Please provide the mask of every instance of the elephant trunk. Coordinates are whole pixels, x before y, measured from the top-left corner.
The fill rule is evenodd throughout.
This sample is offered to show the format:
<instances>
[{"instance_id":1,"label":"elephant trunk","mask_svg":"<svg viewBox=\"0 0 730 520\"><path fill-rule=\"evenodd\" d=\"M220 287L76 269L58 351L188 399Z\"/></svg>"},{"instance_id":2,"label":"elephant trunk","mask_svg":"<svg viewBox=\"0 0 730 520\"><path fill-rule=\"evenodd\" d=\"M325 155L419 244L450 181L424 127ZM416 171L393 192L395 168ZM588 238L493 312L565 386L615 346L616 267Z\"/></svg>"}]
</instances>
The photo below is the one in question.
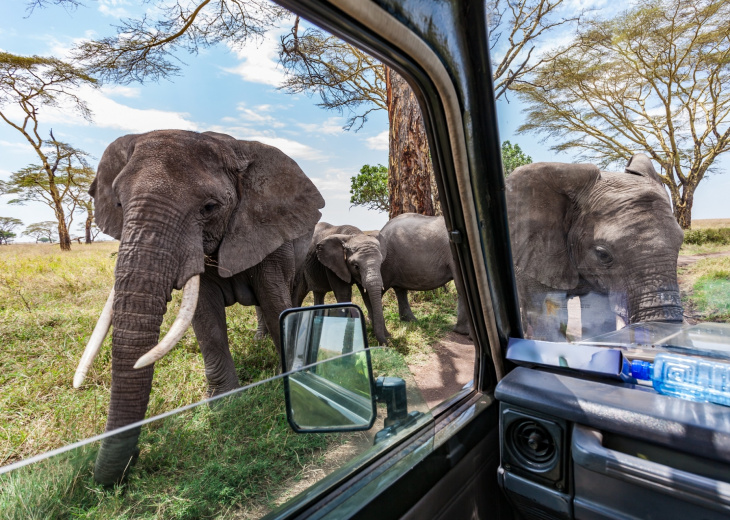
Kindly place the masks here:
<instances>
[{"instance_id":1,"label":"elephant trunk","mask_svg":"<svg viewBox=\"0 0 730 520\"><path fill-rule=\"evenodd\" d=\"M115 273L115 294L113 310L112 375L111 395L106 432L143 420L149 399L153 375L153 365L137 369L133 368L138 359L157 344L161 325L179 269L179 264L172 247L160 247L163 237L171 237L170 230L158 234L150 230L129 229L133 225L127 225L120 245ZM136 445L141 429L135 428L104 440L101 445L95 467L95 481L108 486L121 481L136 455Z\"/></svg>"},{"instance_id":2,"label":"elephant trunk","mask_svg":"<svg viewBox=\"0 0 730 520\"><path fill-rule=\"evenodd\" d=\"M382 295L383 289L383 282L379 267L368 270L362 282L363 286L366 291L370 304L372 315L370 316L374 332L379 344L387 344L387 333L383 313Z\"/></svg>"},{"instance_id":3,"label":"elephant trunk","mask_svg":"<svg viewBox=\"0 0 730 520\"><path fill-rule=\"evenodd\" d=\"M676 279L644 284L635 294L629 294L628 303L628 312L629 322L633 323L646 321L683 322L683 309L681 303L679 288ZM676 266L672 272L676 272Z\"/></svg>"}]
</instances>

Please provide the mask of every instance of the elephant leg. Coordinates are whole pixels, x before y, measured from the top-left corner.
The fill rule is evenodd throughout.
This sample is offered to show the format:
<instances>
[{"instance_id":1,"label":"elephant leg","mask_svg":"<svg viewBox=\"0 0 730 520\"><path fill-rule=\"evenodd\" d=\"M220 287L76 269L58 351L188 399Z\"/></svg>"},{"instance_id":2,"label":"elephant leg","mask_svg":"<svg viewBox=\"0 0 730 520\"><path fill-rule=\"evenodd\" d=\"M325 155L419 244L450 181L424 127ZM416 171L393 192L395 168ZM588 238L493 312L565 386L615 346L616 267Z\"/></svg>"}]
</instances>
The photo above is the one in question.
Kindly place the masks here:
<instances>
[{"instance_id":1,"label":"elephant leg","mask_svg":"<svg viewBox=\"0 0 730 520\"><path fill-rule=\"evenodd\" d=\"M408 291L405 289L395 287L394 290L396 294L398 302L399 312L399 317L401 321L412 322L417 321L410 307L408 299Z\"/></svg>"},{"instance_id":2,"label":"elephant leg","mask_svg":"<svg viewBox=\"0 0 730 520\"><path fill-rule=\"evenodd\" d=\"M323 305L326 293L321 291L314 291L313 296L314 294L314 305Z\"/></svg>"},{"instance_id":3,"label":"elephant leg","mask_svg":"<svg viewBox=\"0 0 730 520\"><path fill-rule=\"evenodd\" d=\"M468 314L467 307L465 303L464 298L461 292L457 292L457 321L453 330L459 334L470 336L470 331Z\"/></svg>"},{"instance_id":4,"label":"elephant leg","mask_svg":"<svg viewBox=\"0 0 730 520\"><path fill-rule=\"evenodd\" d=\"M295 282L294 289L292 293L292 307L301 307L309 291L306 281L304 276L298 276Z\"/></svg>"},{"instance_id":5,"label":"elephant leg","mask_svg":"<svg viewBox=\"0 0 730 520\"><path fill-rule=\"evenodd\" d=\"M261 308L259 306L255 306L257 318L257 330L254 336L254 341L260 341L264 339L268 333L268 329L265 322Z\"/></svg>"},{"instance_id":6,"label":"elephant leg","mask_svg":"<svg viewBox=\"0 0 730 520\"><path fill-rule=\"evenodd\" d=\"M609 296L593 292L580 296L581 318L581 325L582 339L598 336L616 330L616 317L609 300Z\"/></svg>"},{"instance_id":7,"label":"elephant leg","mask_svg":"<svg viewBox=\"0 0 730 520\"><path fill-rule=\"evenodd\" d=\"M237 388L239 383L232 356L230 352L227 332L224 295L220 287L205 276L202 276L198 302L192 322L193 327L204 360L206 377L208 382L208 396L211 397Z\"/></svg>"}]
</instances>

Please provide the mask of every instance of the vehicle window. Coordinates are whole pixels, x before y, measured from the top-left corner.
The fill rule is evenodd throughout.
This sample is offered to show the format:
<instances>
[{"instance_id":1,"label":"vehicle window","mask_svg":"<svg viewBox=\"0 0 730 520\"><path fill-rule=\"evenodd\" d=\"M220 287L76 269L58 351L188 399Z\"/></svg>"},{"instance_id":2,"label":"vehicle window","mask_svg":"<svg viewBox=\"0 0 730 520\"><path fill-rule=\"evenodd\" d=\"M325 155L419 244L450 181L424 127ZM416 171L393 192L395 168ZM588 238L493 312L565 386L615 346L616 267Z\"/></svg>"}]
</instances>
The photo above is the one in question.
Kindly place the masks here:
<instances>
[{"instance_id":1,"label":"vehicle window","mask_svg":"<svg viewBox=\"0 0 730 520\"><path fill-rule=\"evenodd\" d=\"M91 475L103 443L123 442L130 431L110 432L0 469L0 507L5 518L63 518L83 511L96 517L113 518L124 516L162 518L196 518L225 515L246 518L259 518L277 508L294 506L310 497L302 493L315 485L324 489L432 420L402 357L388 348L374 348L370 353L374 372L402 378L406 382L408 411L414 419L402 428L384 431L385 405L381 405L375 425L367 432L295 434L288 425L284 408L282 377L278 376L238 389L226 395L190 405L147 420L139 426L138 456L123 487L106 488L93 482ZM315 367L323 374L357 353L318 363Z\"/></svg>"},{"instance_id":2,"label":"vehicle window","mask_svg":"<svg viewBox=\"0 0 730 520\"><path fill-rule=\"evenodd\" d=\"M539 340L637 345L694 345L687 337L714 336L717 344L726 343L724 329L697 324L727 321L727 235L730 219L723 198L730 180L719 174L725 171L729 98L726 90L728 41L720 36L728 6L722 3L674 1L632 5L606 5L575 17L557 9L552 20L573 31L543 33L534 49L541 52L514 79L512 92L497 92L512 253L525 337ZM679 334L681 329L694 325L693 332ZM496 46L496 63L504 56ZM652 27L651 31L634 31L638 27ZM704 173L709 171L717 172L709 180Z\"/></svg>"},{"instance_id":3,"label":"vehicle window","mask_svg":"<svg viewBox=\"0 0 730 520\"><path fill-rule=\"evenodd\" d=\"M411 132L422 116L406 82L374 59L272 4L252 3L249 11L205 12L175 44L155 47L149 35L175 31L193 11L170 9L164 1L144 8L107 2L86 6L71 1L52 6L42 2L9 7L0 30L0 148L0 496L0 510L15 518L79 515L195 518L232 513L254 518L308 497L304 491L327 487L431 422L430 410L474 388L475 349L454 277L453 261L424 132ZM279 315L286 307L352 301L365 311L374 376L404 379L409 412L418 412L407 424L388 430L386 405L380 403L374 426L365 432L296 434L287 423L279 350ZM397 153L414 161L389 164L389 128L402 132ZM408 118L389 122L386 84ZM342 81L331 65L359 71L356 80ZM124 47L135 30L149 49ZM103 433L145 419L140 430ZM375 444L377 434L387 429L386 439ZM104 442L121 451L103 451ZM118 50L125 58L108 60ZM99 473L98 465L117 468Z\"/></svg>"}]
</instances>

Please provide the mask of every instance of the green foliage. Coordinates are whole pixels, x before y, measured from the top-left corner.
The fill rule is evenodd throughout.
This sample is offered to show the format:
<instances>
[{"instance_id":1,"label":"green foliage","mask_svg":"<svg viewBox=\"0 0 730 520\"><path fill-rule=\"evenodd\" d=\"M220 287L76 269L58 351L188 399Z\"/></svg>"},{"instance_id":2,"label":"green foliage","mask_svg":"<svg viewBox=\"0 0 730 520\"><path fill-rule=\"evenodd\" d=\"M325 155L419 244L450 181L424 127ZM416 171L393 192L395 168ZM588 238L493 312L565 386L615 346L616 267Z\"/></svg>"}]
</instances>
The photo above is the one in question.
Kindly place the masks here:
<instances>
[{"instance_id":1,"label":"green foliage","mask_svg":"<svg viewBox=\"0 0 730 520\"><path fill-rule=\"evenodd\" d=\"M24 236L28 236L35 239L38 242L54 242L58 239L58 235L57 231L58 223L54 221L41 221L43 222L34 223L27 226L23 233Z\"/></svg>"},{"instance_id":2,"label":"green foliage","mask_svg":"<svg viewBox=\"0 0 730 520\"><path fill-rule=\"evenodd\" d=\"M366 164L361 169L359 174L351 178L351 183L350 192L351 196L350 201L353 206L363 206L368 209L386 212L389 212L390 206L388 188L388 168L380 164L373 166Z\"/></svg>"},{"instance_id":3,"label":"green foliage","mask_svg":"<svg viewBox=\"0 0 730 520\"><path fill-rule=\"evenodd\" d=\"M5 244L7 245L12 239L16 237L16 233L14 231L16 227L23 225L23 222L19 219L12 217L0 217L0 245Z\"/></svg>"},{"instance_id":4,"label":"green foliage","mask_svg":"<svg viewBox=\"0 0 730 520\"><path fill-rule=\"evenodd\" d=\"M509 176L517 167L532 163L532 158L524 153L521 149L519 145L515 143L514 145L509 141L504 141L501 147L502 163L505 177Z\"/></svg>"},{"instance_id":5,"label":"green foliage","mask_svg":"<svg viewBox=\"0 0 730 520\"><path fill-rule=\"evenodd\" d=\"M684 243L687 244L697 245L710 244L726 245L730 244L730 228L706 228L708 229L685 230L684 235Z\"/></svg>"}]
</instances>

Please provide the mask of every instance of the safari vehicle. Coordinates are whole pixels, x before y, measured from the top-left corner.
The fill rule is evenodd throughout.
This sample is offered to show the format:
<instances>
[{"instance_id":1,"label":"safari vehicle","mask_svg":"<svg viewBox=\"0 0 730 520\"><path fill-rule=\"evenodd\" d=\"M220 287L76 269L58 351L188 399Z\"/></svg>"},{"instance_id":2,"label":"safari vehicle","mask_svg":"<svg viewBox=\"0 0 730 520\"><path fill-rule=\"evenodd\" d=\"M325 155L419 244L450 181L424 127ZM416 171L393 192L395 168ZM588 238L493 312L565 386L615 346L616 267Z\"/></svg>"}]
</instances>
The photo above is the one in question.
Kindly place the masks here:
<instances>
[{"instance_id":1,"label":"safari vehicle","mask_svg":"<svg viewBox=\"0 0 730 520\"><path fill-rule=\"evenodd\" d=\"M506 358L510 339L523 336L513 272L487 39L487 18L483 1L426 2L411 0L287 0L280 2L299 15L370 52L400 72L414 88L424 114L442 205L468 306L476 350L473 382L430 411L422 402L402 362L388 348L366 348L362 315L354 305L293 309L281 315L282 338L294 358L285 361L283 378L289 422L301 438L315 438L323 432L367 431L363 450L309 487L296 490L268 514L267 518L510 518L569 519L664 518L727 518L730 514L730 414L726 407L661 395L646 386L563 367L519 366ZM47 476L92 449L98 438L20 464L4 475L17 485L31 476L37 483L36 501L43 501ZM673 335L654 328L655 335L638 339L645 329L633 327L621 336L597 341L598 346L681 347L676 340L657 341ZM156 429L158 439L173 443L179 428L167 430L160 424L187 416L192 407L136 424ZM245 422L252 410L246 396L278 380L250 386L218 400L242 404L232 419ZM705 330L701 339L724 349L728 342L721 329Z\"/></svg>"}]
</instances>

